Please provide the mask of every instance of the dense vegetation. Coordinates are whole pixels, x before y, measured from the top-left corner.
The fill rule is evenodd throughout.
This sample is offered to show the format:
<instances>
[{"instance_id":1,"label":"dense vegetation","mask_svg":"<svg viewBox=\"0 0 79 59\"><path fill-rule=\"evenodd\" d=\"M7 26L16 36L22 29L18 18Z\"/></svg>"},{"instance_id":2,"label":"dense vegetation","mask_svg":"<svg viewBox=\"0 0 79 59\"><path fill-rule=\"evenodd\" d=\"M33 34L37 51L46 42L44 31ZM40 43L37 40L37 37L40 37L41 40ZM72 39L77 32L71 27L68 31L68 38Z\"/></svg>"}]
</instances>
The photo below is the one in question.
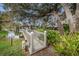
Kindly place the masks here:
<instances>
[{"instance_id":1,"label":"dense vegetation","mask_svg":"<svg viewBox=\"0 0 79 59\"><path fill-rule=\"evenodd\" d=\"M65 55L70 56L73 55L71 56L75 55L75 56L79 55L79 33L77 32L78 33L69 34L65 33L64 35L60 35L60 33L58 31L54 30L47 29L46 32L47 30L47 34L48 44L49 44L53 46L53 50L54 48L57 54L58 53L60 55ZM43 29L37 29L37 31L39 31L43 32L45 30ZM68 29L68 27L67 25L64 29L66 30L67 29ZM65 32L66 32L66 31L65 30ZM68 30L67 30L67 31L68 31Z\"/></svg>"}]
</instances>

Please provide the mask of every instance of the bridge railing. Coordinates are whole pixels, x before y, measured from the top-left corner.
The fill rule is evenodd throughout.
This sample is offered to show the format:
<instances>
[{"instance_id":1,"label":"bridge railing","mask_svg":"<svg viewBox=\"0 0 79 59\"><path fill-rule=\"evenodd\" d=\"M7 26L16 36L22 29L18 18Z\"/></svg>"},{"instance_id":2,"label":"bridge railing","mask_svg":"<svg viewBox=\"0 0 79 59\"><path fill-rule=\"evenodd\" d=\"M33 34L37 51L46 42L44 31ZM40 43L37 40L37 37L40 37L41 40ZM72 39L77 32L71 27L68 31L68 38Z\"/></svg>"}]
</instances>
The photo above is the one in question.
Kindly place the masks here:
<instances>
[{"instance_id":1,"label":"bridge railing","mask_svg":"<svg viewBox=\"0 0 79 59\"><path fill-rule=\"evenodd\" d=\"M26 40L28 41L21 45L24 46L24 49L27 45L28 47L29 53L30 55L46 47L47 40L46 37L46 31L42 32L32 31L34 32L29 32L26 30L22 30L22 32L25 38L26 39L22 41L25 41Z\"/></svg>"},{"instance_id":2,"label":"bridge railing","mask_svg":"<svg viewBox=\"0 0 79 59\"><path fill-rule=\"evenodd\" d=\"M44 46L46 46L47 41L46 36L47 38L46 31L42 32L35 31L33 32L37 35L34 36L38 37L39 40L42 41Z\"/></svg>"}]
</instances>

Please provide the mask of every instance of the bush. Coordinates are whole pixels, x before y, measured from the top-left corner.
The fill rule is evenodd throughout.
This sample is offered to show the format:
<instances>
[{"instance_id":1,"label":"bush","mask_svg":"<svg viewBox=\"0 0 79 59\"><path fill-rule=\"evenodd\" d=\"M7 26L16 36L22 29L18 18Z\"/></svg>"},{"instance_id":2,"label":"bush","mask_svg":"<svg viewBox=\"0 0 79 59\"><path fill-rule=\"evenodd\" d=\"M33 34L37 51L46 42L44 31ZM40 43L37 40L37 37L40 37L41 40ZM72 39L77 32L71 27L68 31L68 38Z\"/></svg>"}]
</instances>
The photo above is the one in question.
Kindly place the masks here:
<instances>
[{"instance_id":1,"label":"bush","mask_svg":"<svg viewBox=\"0 0 79 59\"><path fill-rule=\"evenodd\" d=\"M79 33L69 34L70 35L65 34L61 36L58 31L50 30L46 31L48 32L47 35L47 39L49 44L51 44L59 55L73 56L74 54L74 56L79 55Z\"/></svg>"},{"instance_id":2,"label":"bush","mask_svg":"<svg viewBox=\"0 0 79 59\"><path fill-rule=\"evenodd\" d=\"M67 24L63 24L64 30L67 34L69 31L69 25Z\"/></svg>"},{"instance_id":3,"label":"bush","mask_svg":"<svg viewBox=\"0 0 79 59\"><path fill-rule=\"evenodd\" d=\"M53 50L54 48L56 52L60 55L72 56L76 56L79 55L79 33L67 34L65 34L61 36L58 31L52 30L47 30L47 37L48 43L52 45L53 46ZM41 29L40 29L39 31L45 31Z\"/></svg>"},{"instance_id":4,"label":"bush","mask_svg":"<svg viewBox=\"0 0 79 59\"><path fill-rule=\"evenodd\" d=\"M56 44L54 46L55 50L60 54L58 55L66 55L71 56L76 55L74 56L79 55L79 35L77 34L72 34L70 35L64 35L59 37L62 38L58 40L60 40L60 42L56 42Z\"/></svg>"},{"instance_id":5,"label":"bush","mask_svg":"<svg viewBox=\"0 0 79 59\"><path fill-rule=\"evenodd\" d=\"M47 30L47 36L48 44L52 44L51 45L55 44L55 42L59 42L60 36L58 31L51 30Z\"/></svg>"},{"instance_id":6,"label":"bush","mask_svg":"<svg viewBox=\"0 0 79 59\"><path fill-rule=\"evenodd\" d=\"M47 29L46 32L47 30L47 36L48 44L52 44L51 45L55 44L55 42L58 42L60 38L59 32L54 30L51 30ZM37 29L37 31L44 32L46 30L43 29Z\"/></svg>"}]
</instances>

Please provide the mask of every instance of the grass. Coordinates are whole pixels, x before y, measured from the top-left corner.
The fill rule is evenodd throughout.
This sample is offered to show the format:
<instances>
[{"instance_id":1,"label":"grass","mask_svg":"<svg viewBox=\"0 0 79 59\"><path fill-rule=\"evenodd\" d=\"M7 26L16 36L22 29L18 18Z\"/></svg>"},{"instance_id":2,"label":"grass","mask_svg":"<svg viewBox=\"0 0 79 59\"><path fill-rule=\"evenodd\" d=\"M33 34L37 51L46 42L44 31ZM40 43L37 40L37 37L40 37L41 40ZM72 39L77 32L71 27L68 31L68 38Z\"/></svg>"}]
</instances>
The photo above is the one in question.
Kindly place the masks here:
<instances>
[{"instance_id":1,"label":"grass","mask_svg":"<svg viewBox=\"0 0 79 59\"><path fill-rule=\"evenodd\" d=\"M20 56L24 55L22 51L21 44L21 40L20 39L16 40L18 39L13 40L13 45L11 46L10 40L6 38L6 36L8 32L4 31L0 31L0 56Z\"/></svg>"},{"instance_id":2,"label":"grass","mask_svg":"<svg viewBox=\"0 0 79 59\"><path fill-rule=\"evenodd\" d=\"M4 39L0 39L0 55L3 56L22 56L23 55L21 47L21 40L13 40L13 46L11 46L10 41L11 40Z\"/></svg>"}]
</instances>

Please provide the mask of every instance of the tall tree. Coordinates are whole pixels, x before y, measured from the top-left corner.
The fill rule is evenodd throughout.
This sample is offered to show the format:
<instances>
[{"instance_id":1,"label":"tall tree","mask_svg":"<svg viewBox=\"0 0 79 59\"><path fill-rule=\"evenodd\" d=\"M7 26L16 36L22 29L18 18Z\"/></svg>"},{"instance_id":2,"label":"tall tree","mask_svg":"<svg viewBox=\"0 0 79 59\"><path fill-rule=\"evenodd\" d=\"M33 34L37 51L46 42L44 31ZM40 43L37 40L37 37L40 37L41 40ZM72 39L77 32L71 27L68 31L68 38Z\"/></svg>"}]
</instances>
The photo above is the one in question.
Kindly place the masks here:
<instances>
[{"instance_id":1,"label":"tall tree","mask_svg":"<svg viewBox=\"0 0 79 59\"><path fill-rule=\"evenodd\" d=\"M73 17L68 5L69 4L62 4L64 8L66 16L67 17L70 30L70 33L72 33L76 31L76 29Z\"/></svg>"},{"instance_id":2,"label":"tall tree","mask_svg":"<svg viewBox=\"0 0 79 59\"><path fill-rule=\"evenodd\" d=\"M56 11L57 12L57 7L58 7L58 5L60 5L60 4L55 4L54 2L53 4L50 3L50 4L49 3L47 4L45 2L44 4L41 4L41 3L40 4L5 4L6 7L7 7L7 10L9 8L12 11L11 13L14 14L13 16L16 15L16 13L18 13L20 17L20 16L22 17L25 18L27 15L29 17L35 16L39 18L39 17L41 18L46 16L47 18L45 18L45 20L47 22L48 19L47 18L48 18L47 14L52 13L53 11ZM57 19L59 19L60 21L58 21L59 27L61 27L60 23L61 24L61 21L59 17L59 15L57 16L58 17ZM61 29L59 31L61 30L63 32L63 30ZM12 12L13 12L13 13ZM15 14L14 13L15 13ZM58 14L58 13L57 13ZM63 27L62 27L63 28ZM61 32L60 33L61 33Z\"/></svg>"},{"instance_id":3,"label":"tall tree","mask_svg":"<svg viewBox=\"0 0 79 59\"><path fill-rule=\"evenodd\" d=\"M75 14L76 18L76 30L79 31L79 3L77 3L76 6L76 10Z\"/></svg>"}]
</instances>

